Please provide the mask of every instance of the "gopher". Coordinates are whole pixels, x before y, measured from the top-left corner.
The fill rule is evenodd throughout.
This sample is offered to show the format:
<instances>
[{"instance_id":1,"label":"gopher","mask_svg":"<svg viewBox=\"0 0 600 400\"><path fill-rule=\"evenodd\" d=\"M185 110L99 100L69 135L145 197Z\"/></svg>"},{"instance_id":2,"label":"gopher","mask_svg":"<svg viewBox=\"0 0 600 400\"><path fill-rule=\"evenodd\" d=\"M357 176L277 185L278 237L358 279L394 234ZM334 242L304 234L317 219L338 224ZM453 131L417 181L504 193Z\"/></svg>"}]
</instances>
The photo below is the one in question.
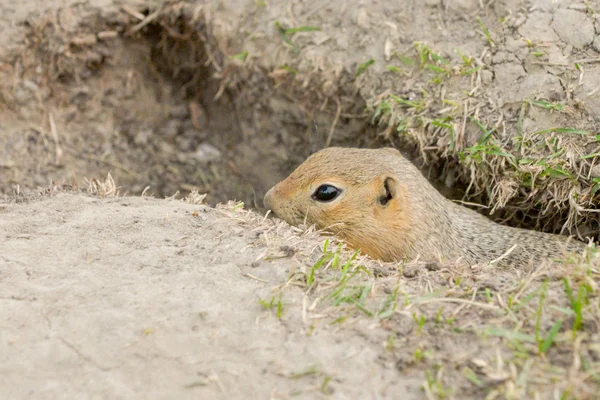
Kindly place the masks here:
<instances>
[{"instance_id":1,"label":"gopher","mask_svg":"<svg viewBox=\"0 0 600 400\"><path fill-rule=\"evenodd\" d=\"M308 224L333 233L354 248L374 258L386 261L418 258L425 261L461 261L472 265L492 262L502 266L521 266L531 262L564 256L565 251L581 253L586 246L583 242L564 236L533 231L500 225L472 210L456 204L442 196L410 161L394 148L366 149L330 147L313 154L289 176L269 190L264 199L265 206L291 225Z\"/></svg>"}]
</instances>

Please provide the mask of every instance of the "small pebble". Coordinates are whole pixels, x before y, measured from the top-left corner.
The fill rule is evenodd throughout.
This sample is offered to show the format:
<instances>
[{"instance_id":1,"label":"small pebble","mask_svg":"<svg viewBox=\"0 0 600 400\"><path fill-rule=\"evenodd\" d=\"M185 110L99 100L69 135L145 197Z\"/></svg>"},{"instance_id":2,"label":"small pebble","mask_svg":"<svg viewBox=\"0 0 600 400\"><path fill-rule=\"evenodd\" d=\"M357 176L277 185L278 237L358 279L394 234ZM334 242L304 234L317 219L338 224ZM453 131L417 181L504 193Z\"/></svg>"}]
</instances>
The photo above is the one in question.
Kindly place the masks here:
<instances>
[{"instance_id":1,"label":"small pebble","mask_svg":"<svg viewBox=\"0 0 600 400\"><path fill-rule=\"evenodd\" d=\"M375 277L386 277L390 275L390 272L381 268L374 268L373 271Z\"/></svg>"},{"instance_id":2,"label":"small pebble","mask_svg":"<svg viewBox=\"0 0 600 400\"><path fill-rule=\"evenodd\" d=\"M441 264L438 262L428 262L427 264L426 262L425 268L429 271L437 271L441 269L442 269L442 264Z\"/></svg>"},{"instance_id":3,"label":"small pebble","mask_svg":"<svg viewBox=\"0 0 600 400\"><path fill-rule=\"evenodd\" d=\"M297 250L294 247L285 245L278 249L284 253L286 257L291 257L295 254Z\"/></svg>"},{"instance_id":4,"label":"small pebble","mask_svg":"<svg viewBox=\"0 0 600 400\"><path fill-rule=\"evenodd\" d=\"M413 278L417 276L419 272L419 267L417 266L407 266L409 267L405 267L402 272L404 277L407 278Z\"/></svg>"}]
</instances>

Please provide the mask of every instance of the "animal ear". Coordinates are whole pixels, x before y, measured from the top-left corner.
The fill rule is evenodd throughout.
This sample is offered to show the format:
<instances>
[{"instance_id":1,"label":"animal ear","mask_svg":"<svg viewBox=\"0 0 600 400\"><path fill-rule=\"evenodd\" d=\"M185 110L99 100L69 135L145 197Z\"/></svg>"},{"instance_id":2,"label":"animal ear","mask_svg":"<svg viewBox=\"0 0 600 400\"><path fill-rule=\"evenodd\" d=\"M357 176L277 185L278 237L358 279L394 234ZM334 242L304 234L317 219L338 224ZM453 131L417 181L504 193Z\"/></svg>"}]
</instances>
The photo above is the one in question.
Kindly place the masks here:
<instances>
[{"instance_id":1,"label":"animal ear","mask_svg":"<svg viewBox=\"0 0 600 400\"><path fill-rule=\"evenodd\" d=\"M380 195L378 201L383 206L387 206L392 199L398 197L398 183L394 178L390 177L383 177L382 181L382 185Z\"/></svg>"}]
</instances>

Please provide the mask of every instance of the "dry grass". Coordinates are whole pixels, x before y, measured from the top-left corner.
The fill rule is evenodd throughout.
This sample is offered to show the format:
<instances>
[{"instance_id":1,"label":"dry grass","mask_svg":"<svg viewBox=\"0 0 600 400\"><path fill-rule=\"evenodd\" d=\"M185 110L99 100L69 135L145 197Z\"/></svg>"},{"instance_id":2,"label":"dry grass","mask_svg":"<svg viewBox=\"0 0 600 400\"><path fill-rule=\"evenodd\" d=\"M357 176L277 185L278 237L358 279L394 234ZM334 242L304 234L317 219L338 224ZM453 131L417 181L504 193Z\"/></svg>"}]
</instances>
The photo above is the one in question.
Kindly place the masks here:
<instances>
[{"instance_id":1,"label":"dry grass","mask_svg":"<svg viewBox=\"0 0 600 400\"><path fill-rule=\"evenodd\" d=\"M207 195L205 194L201 194L196 190L192 190L189 195L185 197L184 201L185 201L190 204L194 204L199 205L204 204L205 199Z\"/></svg>"},{"instance_id":2,"label":"dry grass","mask_svg":"<svg viewBox=\"0 0 600 400\"><path fill-rule=\"evenodd\" d=\"M119 197L119 191L117 186L115 182L110 173L108 173L107 177L104 181L100 181L95 178L90 179L84 178L86 186L86 190L89 194L103 198L108 197Z\"/></svg>"}]
</instances>

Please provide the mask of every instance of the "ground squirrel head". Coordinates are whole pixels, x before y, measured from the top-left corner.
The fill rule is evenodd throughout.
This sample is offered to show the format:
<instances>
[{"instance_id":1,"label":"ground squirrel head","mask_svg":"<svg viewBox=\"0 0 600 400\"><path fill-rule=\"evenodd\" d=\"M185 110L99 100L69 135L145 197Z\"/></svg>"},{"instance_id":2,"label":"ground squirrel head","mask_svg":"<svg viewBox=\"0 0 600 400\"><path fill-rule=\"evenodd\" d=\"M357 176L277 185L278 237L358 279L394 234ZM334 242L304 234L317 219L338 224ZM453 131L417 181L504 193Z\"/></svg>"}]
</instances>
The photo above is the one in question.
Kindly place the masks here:
<instances>
[{"instance_id":1,"label":"ground squirrel head","mask_svg":"<svg viewBox=\"0 0 600 400\"><path fill-rule=\"evenodd\" d=\"M312 155L284 180L269 190L264 199L265 206L273 211L277 216L293 225L298 225L306 221L308 225L314 224L317 228L329 231L339 236L356 249L360 248L364 253L383 260L394 260L406 255L410 247L410 230L413 225L412 220L410 187L415 180L427 182L417 169L396 150L391 148L375 149L340 148L333 147L324 149ZM417 185L416 190L423 189Z\"/></svg>"}]
</instances>

